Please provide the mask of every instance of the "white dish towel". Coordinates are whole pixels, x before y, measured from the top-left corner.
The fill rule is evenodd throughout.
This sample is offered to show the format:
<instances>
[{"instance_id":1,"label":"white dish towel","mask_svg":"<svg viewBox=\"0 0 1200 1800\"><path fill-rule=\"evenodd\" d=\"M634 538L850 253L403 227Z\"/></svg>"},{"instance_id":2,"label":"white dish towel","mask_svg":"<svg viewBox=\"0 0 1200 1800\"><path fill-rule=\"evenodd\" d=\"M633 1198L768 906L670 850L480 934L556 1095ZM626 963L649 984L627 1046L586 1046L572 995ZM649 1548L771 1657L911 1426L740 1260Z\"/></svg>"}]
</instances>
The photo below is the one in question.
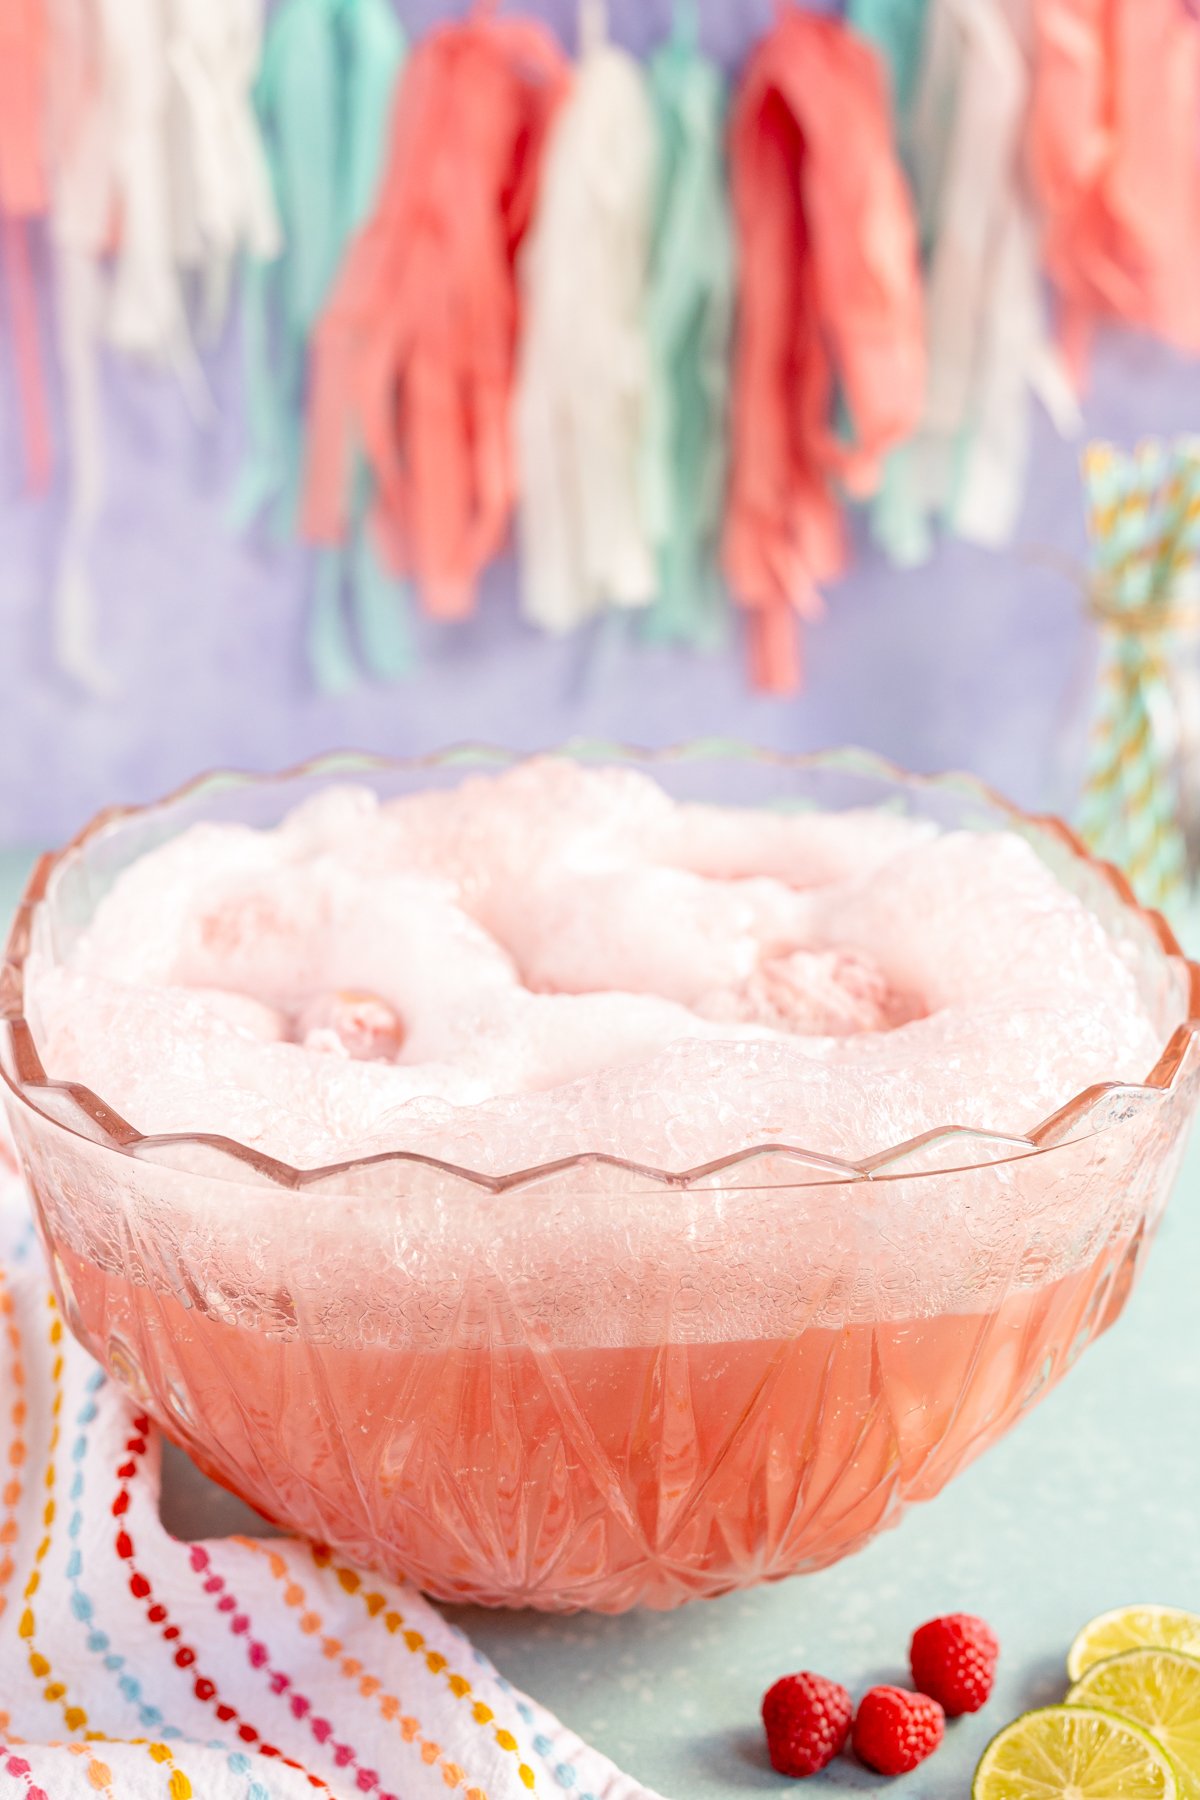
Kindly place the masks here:
<instances>
[{"instance_id":1,"label":"white dish towel","mask_svg":"<svg viewBox=\"0 0 1200 1800\"><path fill-rule=\"evenodd\" d=\"M190 1545L170 1537L158 1518L160 1441L147 1419L72 1339L53 1300L19 1186L4 1168L0 1143L0 1797L5 1800L356 1800L640 1800L655 1799L516 1689L417 1591L356 1572L294 1540L230 1539Z\"/></svg>"}]
</instances>

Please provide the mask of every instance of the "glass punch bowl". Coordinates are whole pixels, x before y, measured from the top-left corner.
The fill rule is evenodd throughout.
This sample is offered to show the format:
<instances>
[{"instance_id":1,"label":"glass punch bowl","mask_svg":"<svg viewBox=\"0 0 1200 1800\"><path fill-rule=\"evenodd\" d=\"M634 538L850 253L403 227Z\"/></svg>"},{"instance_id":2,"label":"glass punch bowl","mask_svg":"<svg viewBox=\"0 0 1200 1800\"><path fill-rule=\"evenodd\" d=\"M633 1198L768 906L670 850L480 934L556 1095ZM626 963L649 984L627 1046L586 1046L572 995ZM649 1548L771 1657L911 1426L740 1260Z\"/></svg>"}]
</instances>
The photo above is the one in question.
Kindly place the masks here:
<instances>
[{"instance_id":1,"label":"glass punch bowl","mask_svg":"<svg viewBox=\"0 0 1200 1800\"><path fill-rule=\"evenodd\" d=\"M156 806L105 814L34 873L7 946L0 1025L4 1098L62 1309L73 1332L206 1472L284 1527L446 1599L553 1609L662 1607L832 1563L896 1521L908 1502L929 1497L1032 1407L1120 1313L1166 1203L1198 1094L1200 971L1184 961L1168 928L1058 823L1022 816L967 778L913 778L856 751L800 758L703 743L652 755L596 746L567 753L646 769L676 797L766 808L888 806L959 829L1018 831L1119 940L1165 1048L1141 1086L1101 1084L1077 1096L1024 1139L945 1127L855 1165L769 1144L681 1174L587 1155L494 1177L400 1152L333 1167L296 1170L221 1136L145 1136L97 1095L44 1070L22 995L27 951L62 957L122 867L167 837L205 819L269 825L326 783L356 780L393 796L505 765L506 754L475 749L401 763L343 755L279 777L210 776Z\"/></svg>"}]
</instances>

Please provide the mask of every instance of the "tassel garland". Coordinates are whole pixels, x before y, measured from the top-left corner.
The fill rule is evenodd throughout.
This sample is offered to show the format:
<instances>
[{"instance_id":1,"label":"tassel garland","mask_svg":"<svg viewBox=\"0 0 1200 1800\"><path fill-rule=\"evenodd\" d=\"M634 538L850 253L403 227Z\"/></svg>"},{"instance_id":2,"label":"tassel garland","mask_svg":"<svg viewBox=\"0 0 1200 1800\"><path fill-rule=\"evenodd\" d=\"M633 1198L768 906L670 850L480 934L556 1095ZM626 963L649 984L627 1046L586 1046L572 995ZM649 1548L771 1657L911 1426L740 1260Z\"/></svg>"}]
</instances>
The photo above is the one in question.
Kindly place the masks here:
<instances>
[{"instance_id":1,"label":"tassel garland","mask_svg":"<svg viewBox=\"0 0 1200 1800\"><path fill-rule=\"evenodd\" d=\"M1063 434L1080 428L1078 395L1094 321L1118 318L1200 351L1200 12L1182 0L847 0L844 20L778 0L774 22L730 89L699 43L698 0L675 0L674 29L643 65L608 39L604 0L580 0L580 54L573 68L543 25L478 0L463 20L434 27L410 52L393 0L0 0L0 313L8 326L26 485L47 486L53 451L30 252L42 219L51 257L69 489L52 612L58 663L88 692L110 694L87 561L106 493L99 370L102 344L172 373L197 419L213 418L200 349L223 329L241 270L247 445L231 509L237 525L300 533L314 546L306 645L316 687L332 694L412 667L408 583L432 618L453 622L473 612L483 568L518 529L522 615L553 634L607 614L606 643L634 616L643 640L712 649L727 639L731 597L746 620L754 685L784 695L801 684L800 623L822 615L824 586L846 566L846 501L868 502L872 535L899 565L924 561L940 528L989 548L1012 540L1025 488L1034 396ZM1058 295L1057 332L1047 320L1042 269Z\"/></svg>"}]
</instances>

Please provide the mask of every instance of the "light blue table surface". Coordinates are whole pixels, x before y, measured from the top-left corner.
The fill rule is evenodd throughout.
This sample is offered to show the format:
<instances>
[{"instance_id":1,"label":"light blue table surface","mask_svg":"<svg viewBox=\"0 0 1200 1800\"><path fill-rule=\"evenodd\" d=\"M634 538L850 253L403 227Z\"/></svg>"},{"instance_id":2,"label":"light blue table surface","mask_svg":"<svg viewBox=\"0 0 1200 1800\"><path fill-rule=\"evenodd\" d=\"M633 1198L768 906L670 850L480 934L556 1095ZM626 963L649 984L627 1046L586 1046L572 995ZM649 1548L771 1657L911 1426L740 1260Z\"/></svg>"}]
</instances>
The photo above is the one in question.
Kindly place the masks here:
<instances>
[{"instance_id":1,"label":"light blue table surface","mask_svg":"<svg viewBox=\"0 0 1200 1800\"><path fill-rule=\"evenodd\" d=\"M506 1674L628 1771L672 1800L735 1800L794 1787L768 1769L757 1714L762 1691L782 1672L810 1666L858 1691L877 1681L905 1681L907 1642L914 1626L933 1614L960 1609L983 1613L999 1633L1003 1650L996 1692L983 1714L951 1724L943 1751L912 1775L889 1785L842 1758L804 1791L889 1789L898 1799L945 1800L968 1793L974 1763L991 1733L1019 1710L1062 1697L1064 1652L1079 1625L1098 1611L1140 1599L1200 1608L1200 1142L1195 1140L1143 1279L1121 1320L1035 1412L945 1491L856 1556L829 1571L667 1614L565 1618L459 1610L456 1619ZM171 1460L163 1512L172 1528L192 1537L245 1528L249 1517L177 1457ZM0 856L0 911L7 915L28 858Z\"/></svg>"}]
</instances>

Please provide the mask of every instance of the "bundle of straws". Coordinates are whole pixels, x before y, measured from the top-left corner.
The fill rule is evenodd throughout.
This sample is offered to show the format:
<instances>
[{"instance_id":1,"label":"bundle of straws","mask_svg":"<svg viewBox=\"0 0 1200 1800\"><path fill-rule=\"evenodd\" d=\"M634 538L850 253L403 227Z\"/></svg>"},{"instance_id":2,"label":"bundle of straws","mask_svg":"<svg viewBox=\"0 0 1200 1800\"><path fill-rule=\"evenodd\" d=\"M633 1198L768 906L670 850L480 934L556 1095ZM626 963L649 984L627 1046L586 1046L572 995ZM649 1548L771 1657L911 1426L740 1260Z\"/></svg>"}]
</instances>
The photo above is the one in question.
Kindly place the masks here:
<instances>
[{"instance_id":1,"label":"bundle of straws","mask_svg":"<svg viewBox=\"0 0 1200 1800\"><path fill-rule=\"evenodd\" d=\"M1196 707L1188 690L1196 687L1200 613L1200 439L1183 439L1171 444L1148 440L1128 454L1102 443L1089 446L1083 461L1091 550L1089 599L1102 634L1100 672L1080 820L1082 835L1096 851L1122 868L1143 903L1164 907L1178 898L1188 878L1193 766L1198 760Z\"/></svg>"}]
</instances>

